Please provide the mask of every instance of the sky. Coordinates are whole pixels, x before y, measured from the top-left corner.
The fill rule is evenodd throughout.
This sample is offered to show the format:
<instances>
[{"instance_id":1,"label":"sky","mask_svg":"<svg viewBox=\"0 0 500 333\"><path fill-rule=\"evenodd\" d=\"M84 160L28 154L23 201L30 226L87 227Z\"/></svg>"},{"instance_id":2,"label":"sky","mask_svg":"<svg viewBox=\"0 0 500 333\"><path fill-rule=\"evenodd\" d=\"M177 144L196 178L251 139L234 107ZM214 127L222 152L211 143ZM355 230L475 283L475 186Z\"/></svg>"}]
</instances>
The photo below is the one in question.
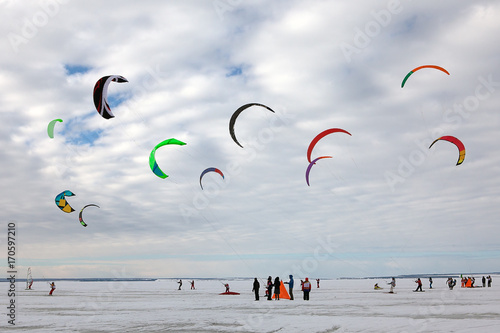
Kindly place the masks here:
<instances>
[{"instance_id":1,"label":"sky","mask_svg":"<svg viewBox=\"0 0 500 333\"><path fill-rule=\"evenodd\" d=\"M1 218L5 245L9 222L16 227L16 268L23 273L30 266L34 277L266 277L270 275L326 278L379 276L422 273L462 273L498 271L499 258L500 166L499 129L500 78L499 63L500 4L496 1L360 1L294 0L258 1L219 0L165 1L5 1L0 1L0 102ZM106 75L122 75L129 82L109 84L107 100L115 117L104 120L93 105L93 85ZM340 128L352 134L334 133L323 137L312 150L312 158L331 156L317 161L311 169L308 187L305 176L308 146L315 136L329 128ZM159 142L171 138L186 142L185 146L167 145L156 150L156 162L169 177L161 179L149 169L150 152ZM67 201L76 211L66 214L55 205L54 197L66 189L76 194ZM242 149L229 135L229 119L240 106L259 102L275 111L254 105L241 112L233 128ZM440 136L454 136L462 141L466 150L464 163L456 165L459 153L455 144L441 140L429 147ZM413 73L402 89L401 82L414 67L437 64L450 74L427 67ZM64 120L55 124L53 140L47 134L47 124L54 119ZM200 179L201 172L210 166L220 169L225 178L212 171ZM79 223L78 214L86 204L97 204L84 210L85 228Z\"/></svg>"}]
</instances>

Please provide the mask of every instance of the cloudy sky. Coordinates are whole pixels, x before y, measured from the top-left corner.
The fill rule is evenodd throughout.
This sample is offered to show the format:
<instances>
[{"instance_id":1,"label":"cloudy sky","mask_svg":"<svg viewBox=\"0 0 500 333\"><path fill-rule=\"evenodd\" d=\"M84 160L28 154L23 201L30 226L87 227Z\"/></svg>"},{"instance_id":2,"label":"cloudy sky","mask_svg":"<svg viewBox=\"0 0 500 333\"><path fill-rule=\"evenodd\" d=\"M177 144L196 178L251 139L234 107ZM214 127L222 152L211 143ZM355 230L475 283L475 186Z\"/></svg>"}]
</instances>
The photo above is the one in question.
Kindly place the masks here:
<instances>
[{"instance_id":1,"label":"cloudy sky","mask_svg":"<svg viewBox=\"0 0 500 333\"><path fill-rule=\"evenodd\" d=\"M1 1L0 79L1 211L5 245L7 224L15 223L19 272L31 267L35 277L200 277L289 275L332 278L421 273L459 273L499 271L500 149L498 145L500 118L500 43L500 4L496 1L344 1L312 0L240 1L236 0L148 1L5 1ZM115 117L106 120L95 111L92 94L96 80L107 75L123 75L129 83L110 83L107 98ZM336 133L326 136L315 146L311 157L332 156L318 161L310 171L310 186L306 185L307 149L313 137L328 128L341 128L352 134ZM186 146L166 145L155 152L158 164L169 177L161 180L149 168L149 155L154 146L169 137L184 141ZM262 103L276 112L255 105L240 114L233 129L243 149L229 135L229 121L233 112L246 103ZM445 135L458 137L466 147L465 161L456 167L459 151L454 144L441 140L428 149L433 140ZM67 189L77 194L67 200L76 212L64 213L54 204L55 195ZM421 65L440 65L451 74L428 68L415 72L401 89L400 85L409 71ZM47 124L58 117L64 121L56 124L53 140L47 135ZM208 167L217 167L225 174L206 173L201 190L200 173ZM80 226L78 214L84 205L98 204L83 211L87 227Z\"/></svg>"}]
</instances>

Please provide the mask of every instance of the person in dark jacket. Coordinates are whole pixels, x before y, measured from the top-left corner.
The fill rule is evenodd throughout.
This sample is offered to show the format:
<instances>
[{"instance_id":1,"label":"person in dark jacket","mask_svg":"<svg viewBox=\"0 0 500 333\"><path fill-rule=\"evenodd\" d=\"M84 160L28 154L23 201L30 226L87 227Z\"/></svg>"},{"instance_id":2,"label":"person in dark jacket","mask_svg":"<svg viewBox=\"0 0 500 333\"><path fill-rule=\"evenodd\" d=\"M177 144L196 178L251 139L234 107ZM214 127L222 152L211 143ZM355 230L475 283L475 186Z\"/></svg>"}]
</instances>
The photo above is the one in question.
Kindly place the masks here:
<instances>
[{"instance_id":1,"label":"person in dark jacket","mask_svg":"<svg viewBox=\"0 0 500 333\"><path fill-rule=\"evenodd\" d=\"M274 292L275 300L279 300L280 298L280 281L279 277L276 277L274 281L274 288L275 288Z\"/></svg>"},{"instance_id":2,"label":"person in dark jacket","mask_svg":"<svg viewBox=\"0 0 500 333\"><path fill-rule=\"evenodd\" d=\"M288 284L289 290L288 288L289 292L290 300L294 300L293 295L293 290L294 284L293 275L289 275L289 280L290 278L289 282L284 282L284 284Z\"/></svg>"},{"instance_id":3,"label":"person in dark jacket","mask_svg":"<svg viewBox=\"0 0 500 333\"><path fill-rule=\"evenodd\" d=\"M482 287L486 287L486 279L484 275L482 278Z\"/></svg>"},{"instance_id":4,"label":"person in dark jacket","mask_svg":"<svg viewBox=\"0 0 500 333\"><path fill-rule=\"evenodd\" d=\"M253 290L255 294L255 301L259 301L259 292L260 284L257 279L256 277L254 280L252 292Z\"/></svg>"},{"instance_id":5,"label":"person in dark jacket","mask_svg":"<svg viewBox=\"0 0 500 333\"><path fill-rule=\"evenodd\" d=\"M272 300L272 291L273 283L272 278L273 277L269 276L267 282L267 300Z\"/></svg>"}]
</instances>

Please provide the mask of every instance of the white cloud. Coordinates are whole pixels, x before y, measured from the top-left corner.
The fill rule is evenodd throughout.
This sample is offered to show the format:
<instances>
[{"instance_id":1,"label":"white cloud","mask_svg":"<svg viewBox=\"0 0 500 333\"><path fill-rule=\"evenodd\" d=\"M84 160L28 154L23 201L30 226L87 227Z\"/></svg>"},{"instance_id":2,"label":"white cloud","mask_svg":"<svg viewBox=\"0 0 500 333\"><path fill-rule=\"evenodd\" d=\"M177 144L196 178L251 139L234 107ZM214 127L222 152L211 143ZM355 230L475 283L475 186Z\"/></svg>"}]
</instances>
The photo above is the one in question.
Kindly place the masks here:
<instances>
[{"instance_id":1,"label":"white cloud","mask_svg":"<svg viewBox=\"0 0 500 333\"><path fill-rule=\"evenodd\" d=\"M214 276L279 274L314 259L315 250L326 236L336 248L309 273L324 276L365 276L461 270L463 264L485 271L492 270L491 257L499 254L496 240L499 191L497 133L500 74L496 72L499 5L492 1L402 2L384 22L379 16L393 3L280 2L233 2L221 12L212 2L196 1L179 3L90 1L83 4L54 0L50 9L38 1L4 8L6 18L0 24L5 37L0 44L1 178L4 221L16 221L19 231L19 260L23 266L44 265L47 276L109 276L118 265L137 276ZM115 118L106 121L94 111L92 87L100 77L113 74L124 75L129 83L110 83L109 96L122 102L112 106ZM316 145L313 156L331 155L312 168L310 188L305 181L307 147L315 134L332 127L344 128L353 135L331 134ZM188 143L184 146L165 146L156 151L158 163L170 177L161 180L152 173L147 162L151 150L158 142L173 137ZM272 107L276 113L257 107L246 109L237 120L235 132L244 149L232 142L228 128L230 115L240 106L254 101ZM450 144L427 146L440 135L455 135L467 146L464 164L455 167L458 150ZM54 205L54 196L67 188L77 194L67 200L77 211L68 215ZM401 90L401 81L410 70L425 63L444 66L451 74L426 69L415 73ZM199 174L207 167L218 167L226 178L206 176L203 192L199 185ZM101 207L86 211L87 229L78 224L78 211L87 203L97 203ZM47 137L47 123L56 117L65 121L56 124L54 140ZM358 48L348 60L340 47L345 42ZM66 65L88 67L87 72L69 75ZM439 260L413 260L412 256L434 257L445 253ZM13 46L9 32L24 39ZM461 262L464 250L472 255Z\"/></svg>"}]
</instances>

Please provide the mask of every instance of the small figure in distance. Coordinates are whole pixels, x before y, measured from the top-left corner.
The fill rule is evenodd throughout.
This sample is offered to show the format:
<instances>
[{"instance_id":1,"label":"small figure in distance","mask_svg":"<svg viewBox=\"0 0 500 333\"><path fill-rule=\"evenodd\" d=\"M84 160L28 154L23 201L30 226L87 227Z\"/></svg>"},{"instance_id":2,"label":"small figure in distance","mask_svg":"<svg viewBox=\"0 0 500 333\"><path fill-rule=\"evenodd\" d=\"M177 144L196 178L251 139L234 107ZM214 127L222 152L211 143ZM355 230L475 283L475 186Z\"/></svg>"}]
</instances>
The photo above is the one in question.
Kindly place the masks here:
<instances>
[{"instance_id":1,"label":"small figure in distance","mask_svg":"<svg viewBox=\"0 0 500 333\"><path fill-rule=\"evenodd\" d=\"M304 283L303 284L303 296L304 300L309 300L309 296L311 289L311 283L306 276Z\"/></svg>"},{"instance_id":2,"label":"small figure in distance","mask_svg":"<svg viewBox=\"0 0 500 333\"><path fill-rule=\"evenodd\" d=\"M393 277L390 283L388 283L391 287L389 293L394 293L393 289L394 289L396 285L396 281L394 277Z\"/></svg>"},{"instance_id":3,"label":"small figure in distance","mask_svg":"<svg viewBox=\"0 0 500 333\"><path fill-rule=\"evenodd\" d=\"M273 277L269 276L267 282L267 300L272 300L272 289L273 285L272 278Z\"/></svg>"},{"instance_id":4,"label":"small figure in distance","mask_svg":"<svg viewBox=\"0 0 500 333\"><path fill-rule=\"evenodd\" d=\"M289 292L290 300L294 300L293 295L293 290L294 282L293 275L289 275L289 280L290 278L289 282L284 282L284 284L288 284L289 288Z\"/></svg>"},{"instance_id":5,"label":"small figure in distance","mask_svg":"<svg viewBox=\"0 0 500 333\"><path fill-rule=\"evenodd\" d=\"M255 278L253 283L253 287L252 291L254 292L255 296L255 301L259 301L259 293L260 283L259 283L257 278Z\"/></svg>"},{"instance_id":6,"label":"small figure in distance","mask_svg":"<svg viewBox=\"0 0 500 333\"><path fill-rule=\"evenodd\" d=\"M56 289L55 283L53 281L51 284L50 282L51 291L50 289L49 295L52 295L54 290Z\"/></svg>"},{"instance_id":7,"label":"small figure in distance","mask_svg":"<svg viewBox=\"0 0 500 333\"><path fill-rule=\"evenodd\" d=\"M417 283L417 287L415 291L423 291L422 288L422 283L420 278L418 278L415 282Z\"/></svg>"},{"instance_id":8,"label":"small figure in distance","mask_svg":"<svg viewBox=\"0 0 500 333\"><path fill-rule=\"evenodd\" d=\"M279 277L276 277L274 283L274 292L275 300L279 300L280 298L280 281Z\"/></svg>"}]
</instances>

